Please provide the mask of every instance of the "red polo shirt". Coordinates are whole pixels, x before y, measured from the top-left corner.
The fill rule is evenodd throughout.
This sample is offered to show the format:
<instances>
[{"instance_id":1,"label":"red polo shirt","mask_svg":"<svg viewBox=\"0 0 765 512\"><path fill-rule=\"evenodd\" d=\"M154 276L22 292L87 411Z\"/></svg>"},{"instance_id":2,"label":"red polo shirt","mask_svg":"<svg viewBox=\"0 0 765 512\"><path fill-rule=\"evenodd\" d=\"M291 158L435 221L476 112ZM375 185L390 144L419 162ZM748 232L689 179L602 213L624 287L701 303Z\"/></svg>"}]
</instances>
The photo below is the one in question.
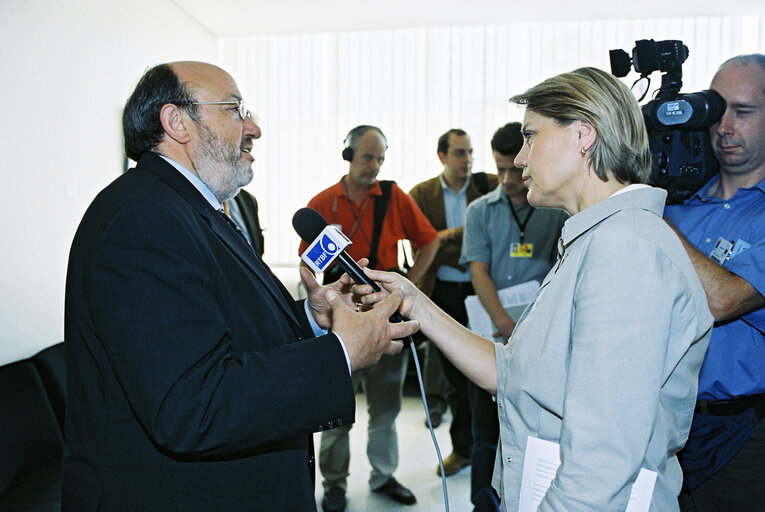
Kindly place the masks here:
<instances>
[{"instance_id":1,"label":"red polo shirt","mask_svg":"<svg viewBox=\"0 0 765 512\"><path fill-rule=\"evenodd\" d=\"M381 193L379 182L375 182L359 203L352 203L345 192L341 181L319 193L309 201L308 206L322 214L329 224L339 224L344 234L354 243L345 250L355 260L369 256L374 217L374 202ZM437 237L436 231L410 196L393 183L391 190L391 195L383 224L378 249L378 269L386 269L398 267L397 240L408 239L414 247L421 248L427 245ZM303 253L309 244L301 240L299 254Z\"/></svg>"}]
</instances>

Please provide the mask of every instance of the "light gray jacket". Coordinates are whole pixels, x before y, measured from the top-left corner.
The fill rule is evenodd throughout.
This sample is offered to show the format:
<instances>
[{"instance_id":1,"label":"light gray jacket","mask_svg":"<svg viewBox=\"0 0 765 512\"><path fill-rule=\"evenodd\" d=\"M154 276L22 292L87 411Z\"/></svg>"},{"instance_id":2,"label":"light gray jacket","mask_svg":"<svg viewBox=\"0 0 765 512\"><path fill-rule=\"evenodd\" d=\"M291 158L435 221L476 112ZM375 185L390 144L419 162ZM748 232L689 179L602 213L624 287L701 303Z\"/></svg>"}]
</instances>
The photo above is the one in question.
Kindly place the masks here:
<instances>
[{"instance_id":1,"label":"light gray jacket","mask_svg":"<svg viewBox=\"0 0 765 512\"><path fill-rule=\"evenodd\" d=\"M502 496L502 511L517 511L526 442L529 435L560 443L562 463L538 510L542 511L625 511L630 490L641 468L658 472L650 511L676 511L682 476L675 454L686 443L696 396L698 374L709 339L712 321L704 292L681 243L662 219L666 191L647 187L619 193L567 219L559 245L559 259L523 315L507 345L497 345L498 401L501 430L494 484Z\"/></svg>"}]
</instances>

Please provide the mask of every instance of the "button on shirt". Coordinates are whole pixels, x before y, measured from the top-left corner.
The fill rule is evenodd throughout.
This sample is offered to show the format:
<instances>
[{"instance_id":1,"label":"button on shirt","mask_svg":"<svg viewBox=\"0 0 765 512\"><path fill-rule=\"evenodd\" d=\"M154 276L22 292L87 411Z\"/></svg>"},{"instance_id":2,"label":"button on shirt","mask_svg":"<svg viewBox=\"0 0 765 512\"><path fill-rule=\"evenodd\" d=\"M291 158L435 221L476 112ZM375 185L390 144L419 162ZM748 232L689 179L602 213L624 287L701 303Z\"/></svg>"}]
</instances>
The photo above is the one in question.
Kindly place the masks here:
<instances>
[{"instance_id":1,"label":"button on shirt","mask_svg":"<svg viewBox=\"0 0 765 512\"><path fill-rule=\"evenodd\" d=\"M742 188L728 200L709 196L709 190L719 182L719 176L714 178L682 205L668 205L665 209L665 214L678 228L696 249L708 256L721 237L734 245L732 254L721 266L749 282L756 290L765 296L765 180L750 188ZM765 308L760 308L741 317L716 325L713 331L708 350L700 373L698 398L719 400L765 393Z\"/></svg>"}]
</instances>

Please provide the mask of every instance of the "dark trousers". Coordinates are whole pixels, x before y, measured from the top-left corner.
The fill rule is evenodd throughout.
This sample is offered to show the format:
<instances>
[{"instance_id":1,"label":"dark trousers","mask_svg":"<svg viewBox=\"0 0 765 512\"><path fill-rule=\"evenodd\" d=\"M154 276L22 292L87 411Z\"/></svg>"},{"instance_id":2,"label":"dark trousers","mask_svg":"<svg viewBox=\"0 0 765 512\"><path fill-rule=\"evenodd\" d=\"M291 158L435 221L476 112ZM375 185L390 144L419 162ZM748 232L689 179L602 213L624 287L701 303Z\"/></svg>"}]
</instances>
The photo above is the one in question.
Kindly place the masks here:
<instances>
[{"instance_id":1,"label":"dark trousers","mask_svg":"<svg viewBox=\"0 0 765 512\"><path fill-rule=\"evenodd\" d=\"M471 382L469 386L469 395L472 412L472 430L473 440L471 478L471 502L473 503L475 512L499 512L499 504L496 492L491 485L499 435L499 425L497 407L490 394Z\"/></svg>"},{"instance_id":2,"label":"dark trousers","mask_svg":"<svg viewBox=\"0 0 765 512\"><path fill-rule=\"evenodd\" d=\"M448 398L450 407L452 411L452 420L450 429L453 451L464 457L470 457L473 443L471 429L471 413L468 395L468 379L439 351L444 374L452 388ZM446 282L438 280L431 297L433 302L453 318L463 325L467 325L467 314L464 304L465 297L474 293L470 282L460 283Z\"/></svg>"},{"instance_id":3,"label":"dark trousers","mask_svg":"<svg viewBox=\"0 0 765 512\"><path fill-rule=\"evenodd\" d=\"M440 351L437 348L430 340L424 340L424 355L422 367L423 384L426 396L428 407L428 411L431 416L435 414L444 415L448 407L448 397L451 387L444 374Z\"/></svg>"},{"instance_id":4,"label":"dark trousers","mask_svg":"<svg viewBox=\"0 0 765 512\"><path fill-rule=\"evenodd\" d=\"M754 432L741 449L720 471L691 492L682 492L679 497L680 508L682 512L765 512L765 419L760 419Z\"/></svg>"}]
</instances>

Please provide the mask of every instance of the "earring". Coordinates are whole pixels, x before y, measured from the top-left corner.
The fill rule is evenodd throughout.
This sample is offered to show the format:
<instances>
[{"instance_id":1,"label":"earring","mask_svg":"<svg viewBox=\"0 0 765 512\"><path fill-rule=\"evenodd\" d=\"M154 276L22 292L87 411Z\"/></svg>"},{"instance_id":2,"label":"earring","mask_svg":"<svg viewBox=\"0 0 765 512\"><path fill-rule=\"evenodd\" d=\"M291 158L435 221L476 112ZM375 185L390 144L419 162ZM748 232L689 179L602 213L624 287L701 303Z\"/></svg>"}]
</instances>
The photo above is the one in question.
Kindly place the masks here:
<instances>
[{"instance_id":1,"label":"earring","mask_svg":"<svg viewBox=\"0 0 765 512\"><path fill-rule=\"evenodd\" d=\"M581 150L581 152L583 156L586 155L587 149L583 147Z\"/></svg>"}]
</instances>

